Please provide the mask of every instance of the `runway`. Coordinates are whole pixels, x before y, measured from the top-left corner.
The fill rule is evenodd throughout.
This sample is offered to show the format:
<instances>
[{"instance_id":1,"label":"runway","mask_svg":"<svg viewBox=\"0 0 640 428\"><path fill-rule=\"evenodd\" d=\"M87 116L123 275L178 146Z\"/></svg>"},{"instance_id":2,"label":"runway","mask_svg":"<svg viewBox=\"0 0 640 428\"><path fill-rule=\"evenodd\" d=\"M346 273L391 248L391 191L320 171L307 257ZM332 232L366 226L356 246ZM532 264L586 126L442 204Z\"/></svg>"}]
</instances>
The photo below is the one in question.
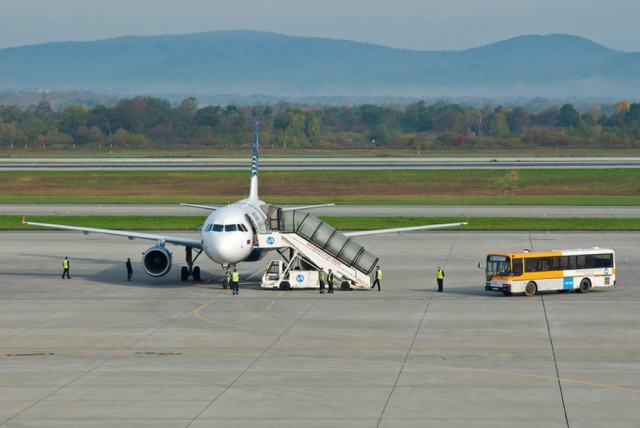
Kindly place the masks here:
<instances>
[{"instance_id":1,"label":"runway","mask_svg":"<svg viewBox=\"0 0 640 428\"><path fill-rule=\"evenodd\" d=\"M241 265L240 296L233 296L218 286L220 268L202 261L204 282L184 284L178 279L182 250L174 247L174 268L165 278L153 279L141 273L140 256L150 242L59 231L0 232L0 349L0 426L7 427L212 427L265 426L292 427L450 427L473 426L564 427L599 426L636 427L640 416L640 267L639 233L496 233L439 231L358 238L368 250L379 256L383 272L382 291L337 291L333 296L310 290L280 291L259 289L253 275L268 262ZM610 247L617 251L618 287L586 293L540 294L530 298L485 292L483 271L476 267L488 251L583 247ZM439 264L446 270L445 293L435 293L435 269ZM60 279L64 255L71 259L71 280ZM126 282L125 257L134 260L134 281Z\"/></svg>"},{"instance_id":2,"label":"runway","mask_svg":"<svg viewBox=\"0 0 640 428\"><path fill-rule=\"evenodd\" d=\"M542 169L573 168L602 169L621 168L640 168L640 157L451 157L391 157L307 158L264 158L260 159L260 170L358 170L399 169L525 169L529 168ZM251 158L118 158L105 156L101 158L0 158L0 171L71 171L164 170L168 171L181 170L246 170Z\"/></svg>"}]
</instances>

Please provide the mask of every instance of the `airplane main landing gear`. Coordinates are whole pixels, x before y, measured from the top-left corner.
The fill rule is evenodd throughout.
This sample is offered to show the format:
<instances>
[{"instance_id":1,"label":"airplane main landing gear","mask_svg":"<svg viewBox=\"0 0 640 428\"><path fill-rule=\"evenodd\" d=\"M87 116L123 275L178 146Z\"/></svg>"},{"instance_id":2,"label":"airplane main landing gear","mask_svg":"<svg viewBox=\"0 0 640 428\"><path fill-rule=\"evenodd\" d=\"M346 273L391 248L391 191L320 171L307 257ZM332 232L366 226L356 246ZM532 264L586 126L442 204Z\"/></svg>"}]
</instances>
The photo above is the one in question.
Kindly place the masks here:
<instances>
[{"instance_id":1,"label":"airplane main landing gear","mask_svg":"<svg viewBox=\"0 0 640 428\"><path fill-rule=\"evenodd\" d=\"M187 266L183 266L181 269L181 281L188 281L189 276L192 276L194 281L201 281L201 272L199 266L193 266L194 262L198 257L201 254L202 250L198 250L195 258L192 257L193 251L193 247L186 247L185 250L186 254L185 255Z\"/></svg>"},{"instance_id":2,"label":"airplane main landing gear","mask_svg":"<svg viewBox=\"0 0 640 428\"><path fill-rule=\"evenodd\" d=\"M189 276L192 276L194 281L200 281L201 279L201 275L200 268L199 266L195 266L190 274L189 269L186 265L181 268L181 280L184 281L188 281Z\"/></svg>"}]
</instances>

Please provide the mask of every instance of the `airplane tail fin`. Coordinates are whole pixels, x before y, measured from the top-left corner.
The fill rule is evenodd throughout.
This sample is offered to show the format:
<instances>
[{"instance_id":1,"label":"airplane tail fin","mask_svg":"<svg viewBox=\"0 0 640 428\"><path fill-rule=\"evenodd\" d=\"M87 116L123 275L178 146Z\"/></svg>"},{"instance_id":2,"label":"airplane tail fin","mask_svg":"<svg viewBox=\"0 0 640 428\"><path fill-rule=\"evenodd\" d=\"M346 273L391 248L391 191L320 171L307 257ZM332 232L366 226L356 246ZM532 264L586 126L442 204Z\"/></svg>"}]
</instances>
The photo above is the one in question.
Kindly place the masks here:
<instances>
[{"instance_id":1,"label":"airplane tail fin","mask_svg":"<svg viewBox=\"0 0 640 428\"><path fill-rule=\"evenodd\" d=\"M259 131L259 124L257 121L254 128L254 137L253 152L251 168L251 177L250 186L249 199L259 199L258 194L258 153Z\"/></svg>"}]
</instances>

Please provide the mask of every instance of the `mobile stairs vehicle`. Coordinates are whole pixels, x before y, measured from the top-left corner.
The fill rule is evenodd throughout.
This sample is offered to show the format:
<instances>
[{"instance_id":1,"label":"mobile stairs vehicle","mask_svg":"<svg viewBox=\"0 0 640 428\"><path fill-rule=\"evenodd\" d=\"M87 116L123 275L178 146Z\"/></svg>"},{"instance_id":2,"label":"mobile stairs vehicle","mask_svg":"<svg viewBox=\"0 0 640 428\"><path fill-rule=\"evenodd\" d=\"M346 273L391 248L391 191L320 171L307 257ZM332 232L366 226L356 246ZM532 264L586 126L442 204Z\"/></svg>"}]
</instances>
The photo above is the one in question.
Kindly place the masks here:
<instances>
[{"instance_id":1,"label":"mobile stairs vehicle","mask_svg":"<svg viewBox=\"0 0 640 428\"><path fill-rule=\"evenodd\" d=\"M334 275L334 284L342 290L348 290L353 288L370 289L372 282L371 274L379 259L367 251L361 245L313 215L303 211L274 209L269 217L269 233L261 233L257 235L259 248L277 250L283 260L273 260L263 276L261 287L266 288L275 288L285 290L296 288L319 288L318 271L323 267L326 277L330 268Z\"/></svg>"},{"instance_id":2,"label":"mobile stairs vehicle","mask_svg":"<svg viewBox=\"0 0 640 428\"><path fill-rule=\"evenodd\" d=\"M302 270L298 264L300 260L295 259L287 260L272 260L262 278L261 287L286 290L293 288L319 288L319 271L316 269Z\"/></svg>"}]
</instances>

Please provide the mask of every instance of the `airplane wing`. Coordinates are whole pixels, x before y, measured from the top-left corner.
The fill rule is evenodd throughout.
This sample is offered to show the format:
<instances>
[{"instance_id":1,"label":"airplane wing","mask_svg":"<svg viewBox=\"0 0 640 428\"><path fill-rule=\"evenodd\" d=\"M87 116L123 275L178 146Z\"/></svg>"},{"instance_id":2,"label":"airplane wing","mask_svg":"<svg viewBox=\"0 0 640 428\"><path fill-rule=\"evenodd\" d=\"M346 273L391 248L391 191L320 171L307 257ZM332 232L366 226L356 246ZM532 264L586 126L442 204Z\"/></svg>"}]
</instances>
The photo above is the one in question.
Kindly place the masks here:
<instances>
[{"instance_id":1,"label":"airplane wing","mask_svg":"<svg viewBox=\"0 0 640 428\"><path fill-rule=\"evenodd\" d=\"M467 222L452 223L446 224L441 224L418 226L385 229L369 230L350 232L343 232L343 234L350 237L355 236L359 236L379 234L390 233L401 233L405 232L427 230L444 228L460 226L468 224L468 220Z\"/></svg>"},{"instance_id":2,"label":"airplane wing","mask_svg":"<svg viewBox=\"0 0 640 428\"><path fill-rule=\"evenodd\" d=\"M327 204L309 205L303 206L282 208L283 211L287 211L307 209L311 209L330 206L335 206L334 202ZM205 209L214 211L220 208L218 207L203 205L183 203L178 204L182 206Z\"/></svg>"},{"instance_id":3,"label":"airplane wing","mask_svg":"<svg viewBox=\"0 0 640 428\"><path fill-rule=\"evenodd\" d=\"M312 209L321 207L334 206L336 205L333 203L327 203L329 204L309 205L305 206L293 207L282 208L282 211L303 210L304 209Z\"/></svg>"},{"instance_id":4,"label":"airplane wing","mask_svg":"<svg viewBox=\"0 0 640 428\"><path fill-rule=\"evenodd\" d=\"M197 208L206 209L213 211L214 211L220 208L218 207L210 206L193 204L181 203L178 205L184 206Z\"/></svg>"},{"instance_id":5,"label":"airplane wing","mask_svg":"<svg viewBox=\"0 0 640 428\"><path fill-rule=\"evenodd\" d=\"M95 233L127 237L130 239L137 239L135 238L158 241L200 249L202 249L202 241L199 239L194 239L155 234L130 231L125 231L106 229L83 227L44 223L32 222L27 222L23 216L22 223L26 225L65 230L79 231L85 233L83 234Z\"/></svg>"}]
</instances>

